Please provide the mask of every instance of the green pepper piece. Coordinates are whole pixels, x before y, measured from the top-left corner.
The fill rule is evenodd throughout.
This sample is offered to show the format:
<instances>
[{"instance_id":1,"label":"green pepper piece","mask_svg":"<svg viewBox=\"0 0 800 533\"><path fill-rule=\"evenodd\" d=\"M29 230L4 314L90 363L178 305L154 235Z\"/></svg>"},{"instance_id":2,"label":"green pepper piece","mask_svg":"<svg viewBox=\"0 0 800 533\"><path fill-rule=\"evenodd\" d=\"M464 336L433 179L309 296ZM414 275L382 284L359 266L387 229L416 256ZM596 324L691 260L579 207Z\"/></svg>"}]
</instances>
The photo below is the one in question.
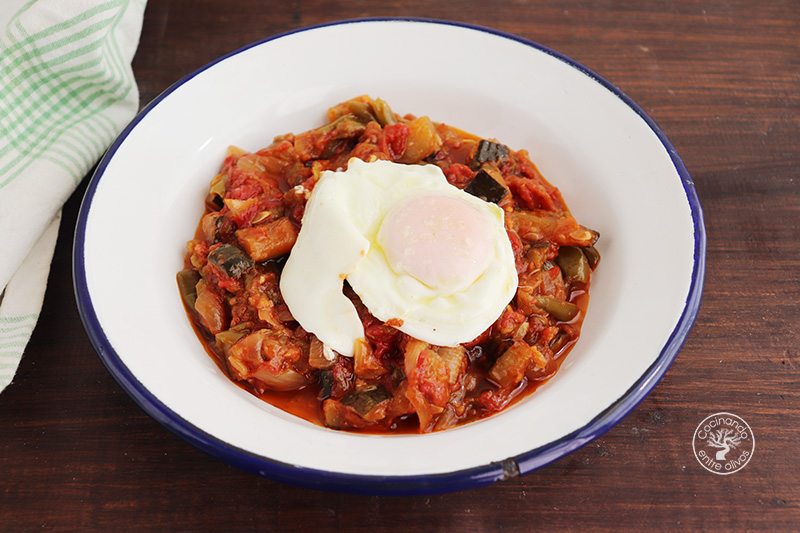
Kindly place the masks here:
<instances>
[{"instance_id":1,"label":"green pepper piece","mask_svg":"<svg viewBox=\"0 0 800 533\"><path fill-rule=\"evenodd\" d=\"M578 306L570 302L560 300L551 296L545 295L537 295L535 298L536 304L541 308L546 311L557 320L563 322L567 322L573 319L579 311Z\"/></svg>"},{"instance_id":2,"label":"green pepper piece","mask_svg":"<svg viewBox=\"0 0 800 533\"><path fill-rule=\"evenodd\" d=\"M588 260L580 248L571 246L560 247L559 254L555 260L557 264L561 269L566 279L570 281L575 281L583 283L588 283L590 279L591 268Z\"/></svg>"},{"instance_id":3,"label":"green pepper piece","mask_svg":"<svg viewBox=\"0 0 800 533\"><path fill-rule=\"evenodd\" d=\"M186 307L194 311L194 305L197 298L196 286L201 277L198 271L187 269L179 272L176 277L182 299Z\"/></svg>"}]
</instances>

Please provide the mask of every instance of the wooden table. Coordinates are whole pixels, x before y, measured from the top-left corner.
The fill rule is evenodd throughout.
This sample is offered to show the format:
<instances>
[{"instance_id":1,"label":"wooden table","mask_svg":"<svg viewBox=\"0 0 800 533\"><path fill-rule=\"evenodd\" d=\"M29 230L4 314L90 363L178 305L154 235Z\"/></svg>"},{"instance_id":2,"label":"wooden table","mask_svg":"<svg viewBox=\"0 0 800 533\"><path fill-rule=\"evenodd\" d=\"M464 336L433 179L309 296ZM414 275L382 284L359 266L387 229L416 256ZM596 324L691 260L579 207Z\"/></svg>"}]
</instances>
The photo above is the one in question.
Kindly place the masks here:
<instances>
[{"instance_id":1,"label":"wooden table","mask_svg":"<svg viewBox=\"0 0 800 533\"><path fill-rule=\"evenodd\" d=\"M291 29L338 19L368 16L415 16L478 23L526 37L556 49L605 76L638 102L666 132L693 176L704 210L708 237L707 271L703 303L697 323L678 359L655 391L615 428L578 451L534 473L477 490L426 497L367 497L304 490L244 473L195 450L157 424L129 399L101 364L82 327L73 295L71 271L72 236L85 181L66 205L43 311L14 382L0 397L0 529L116 529L303 530L448 530L463 531L606 528L611 529L800 529L800 251L800 3L790 0L618 2L513 0L328 2L317 0L286 2L187 0L150 0L134 68L144 105L184 74L248 42ZM726 477L703 470L690 446L696 426L707 414L730 410L748 421L759 444L747 468Z\"/></svg>"}]
</instances>

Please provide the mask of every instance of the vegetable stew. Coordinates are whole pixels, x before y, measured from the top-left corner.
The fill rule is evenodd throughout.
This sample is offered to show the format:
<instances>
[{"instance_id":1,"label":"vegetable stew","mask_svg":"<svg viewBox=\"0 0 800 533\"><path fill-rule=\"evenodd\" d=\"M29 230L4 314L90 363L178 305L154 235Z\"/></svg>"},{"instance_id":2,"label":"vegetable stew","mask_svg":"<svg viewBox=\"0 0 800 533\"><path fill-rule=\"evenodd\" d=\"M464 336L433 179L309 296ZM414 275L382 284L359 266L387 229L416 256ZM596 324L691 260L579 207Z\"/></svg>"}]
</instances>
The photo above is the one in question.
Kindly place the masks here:
<instances>
[{"instance_id":1,"label":"vegetable stew","mask_svg":"<svg viewBox=\"0 0 800 533\"><path fill-rule=\"evenodd\" d=\"M273 405L319 425L342 430L374 432L432 432L489 416L531 393L554 375L579 336L588 301L588 290L600 257L595 245L599 233L577 223L557 188L543 178L524 150L516 151L494 140L483 139L425 117L395 114L386 102L363 95L329 108L327 124L304 133L280 135L267 147L252 153L231 147L219 173L211 181L203 215L193 239L188 242L184 268L176 277L188 316L207 351L231 380ZM332 353L315 335L304 330L283 301L279 288L282 267L301 229L304 208L322 171L344 169L352 156L366 161L385 160L411 165L438 165L450 184L503 209L507 235L512 247L519 283L516 295L490 328L470 342L453 347L434 346L400 332L391 321L382 322L373 316L345 281L343 292L356 306L366 337L357 343L353 357Z\"/></svg>"}]
</instances>

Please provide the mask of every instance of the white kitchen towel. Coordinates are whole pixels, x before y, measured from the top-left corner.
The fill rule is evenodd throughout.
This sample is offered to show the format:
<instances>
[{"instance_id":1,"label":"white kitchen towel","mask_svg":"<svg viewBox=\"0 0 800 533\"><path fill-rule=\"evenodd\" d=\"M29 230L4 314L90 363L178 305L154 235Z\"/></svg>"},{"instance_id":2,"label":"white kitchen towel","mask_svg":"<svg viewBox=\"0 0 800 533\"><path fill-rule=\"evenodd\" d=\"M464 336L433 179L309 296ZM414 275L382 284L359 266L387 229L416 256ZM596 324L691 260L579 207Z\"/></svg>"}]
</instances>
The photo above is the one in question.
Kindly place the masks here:
<instances>
[{"instance_id":1,"label":"white kitchen towel","mask_svg":"<svg viewBox=\"0 0 800 533\"><path fill-rule=\"evenodd\" d=\"M1 0L0 5L0 169L0 392L11 382L40 313L57 234L62 205L138 109L139 95L131 67L131 61L138 45L146 0Z\"/></svg>"}]
</instances>

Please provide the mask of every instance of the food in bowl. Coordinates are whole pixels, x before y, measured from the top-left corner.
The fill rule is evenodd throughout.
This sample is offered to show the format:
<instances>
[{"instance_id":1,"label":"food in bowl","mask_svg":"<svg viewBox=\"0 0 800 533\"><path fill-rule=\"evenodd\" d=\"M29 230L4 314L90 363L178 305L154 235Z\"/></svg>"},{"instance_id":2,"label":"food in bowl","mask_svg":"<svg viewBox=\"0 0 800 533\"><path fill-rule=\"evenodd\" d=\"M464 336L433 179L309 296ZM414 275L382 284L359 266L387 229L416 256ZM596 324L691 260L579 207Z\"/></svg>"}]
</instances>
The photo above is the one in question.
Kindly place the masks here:
<instances>
[{"instance_id":1,"label":"food in bowl","mask_svg":"<svg viewBox=\"0 0 800 533\"><path fill-rule=\"evenodd\" d=\"M361 96L329 108L327 124L304 133L278 136L271 145L252 154L232 147L211 184L195 237L188 242L184 269L177 277L186 310L203 345L230 379L269 403L312 422L334 429L371 432L433 432L493 415L527 395L553 376L579 337L592 274L601 257L594 245L600 235L576 222L558 190L541 176L525 151L515 151L494 140L483 139L427 117L399 116L383 100Z\"/></svg>"}]
</instances>

